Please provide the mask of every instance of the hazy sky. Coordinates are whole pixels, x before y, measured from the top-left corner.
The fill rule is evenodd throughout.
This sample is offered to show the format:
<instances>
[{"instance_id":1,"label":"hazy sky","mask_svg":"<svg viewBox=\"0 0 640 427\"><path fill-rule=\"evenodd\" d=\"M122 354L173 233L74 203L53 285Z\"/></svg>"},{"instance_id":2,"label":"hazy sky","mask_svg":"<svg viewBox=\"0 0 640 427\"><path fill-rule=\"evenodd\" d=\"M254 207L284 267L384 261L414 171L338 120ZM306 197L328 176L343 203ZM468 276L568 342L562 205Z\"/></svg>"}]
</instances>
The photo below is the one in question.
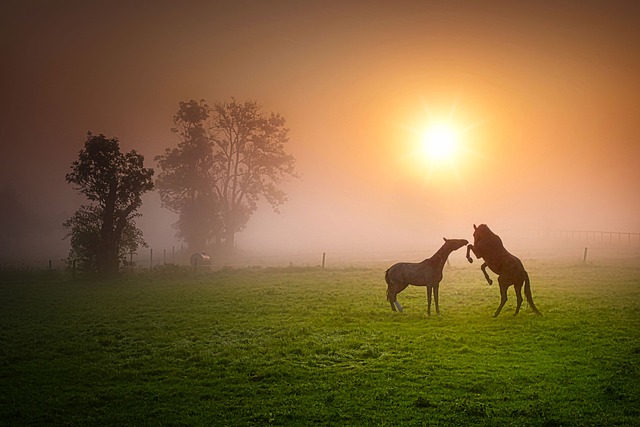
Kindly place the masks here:
<instances>
[{"instance_id":1,"label":"hazy sky","mask_svg":"<svg viewBox=\"0 0 640 427\"><path fill-rule=\"evenodd\" d=\"M255 99L269 112L281 112L291 130L288 150L294 155L301 178L286 185L290 200L279 217L264 205L236 240L242 248L315 249L336 250L415 247L445 236L471 238L472 223L488 223L496 229L536 228L640 231L640 3L633 1L528 2L500 1L317 1L4 1L0 7L3 111L0 132L0 189L15 189L31 220L39 219L43 247L64 234L60 225L83 201L63 179L90 131L120 138L123 150L137 149L154 168L153 157L178 142L170 130L179 101L204 98L209 102ZM451 119L463 132L460 151L449 163L435 167L416 153L416 130L438 118ZM157 194L147 196L140 224L151 246L166 246L174 243L173 215L160 209Z\"/></svg>"}]
</instances>

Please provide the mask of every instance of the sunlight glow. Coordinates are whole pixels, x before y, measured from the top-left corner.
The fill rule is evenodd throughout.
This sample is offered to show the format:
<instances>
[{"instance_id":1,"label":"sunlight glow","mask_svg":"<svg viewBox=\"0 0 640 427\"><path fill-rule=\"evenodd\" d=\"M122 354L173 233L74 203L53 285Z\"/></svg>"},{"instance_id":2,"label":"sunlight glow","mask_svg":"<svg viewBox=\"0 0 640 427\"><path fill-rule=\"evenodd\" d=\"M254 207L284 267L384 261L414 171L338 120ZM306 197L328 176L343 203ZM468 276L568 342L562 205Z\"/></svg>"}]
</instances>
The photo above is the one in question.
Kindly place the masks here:
<instances>
[{"instance_id":1,"label":"sunlight glow","mask_svg":"<svg viewBox=\"0 0 640 427\"><path fill-rule=\"evenodd\" d=\"M405 165L407 171L417 175L426 182L447 182L453 180L461 184L463 180L463 171L468 168L472 159L482 157L482 155L472 148L475 144L477 137L475 130L483 121L463 125L459 123L460 116L464 116L458 109L458 100L456 100L447 111L440 108L438 112L429 107L423 102L423 111L412 120L412 124L404 124L400 126L408 131L408 149L403 158L408 161Z\"/></svg>"},{"instance_id":2,"label":"sunlight glow","mask_svg":"<svg viewBox=\"0 0 640 427\"><path fill-rule=\"evenodd\" d=\"M448 124L440 123L430 125L428 129L424 132L421 139L423 151L425 155L434 160L453 160L457 151L458 137L456 130Z\"/></svg>"}]
</instances>

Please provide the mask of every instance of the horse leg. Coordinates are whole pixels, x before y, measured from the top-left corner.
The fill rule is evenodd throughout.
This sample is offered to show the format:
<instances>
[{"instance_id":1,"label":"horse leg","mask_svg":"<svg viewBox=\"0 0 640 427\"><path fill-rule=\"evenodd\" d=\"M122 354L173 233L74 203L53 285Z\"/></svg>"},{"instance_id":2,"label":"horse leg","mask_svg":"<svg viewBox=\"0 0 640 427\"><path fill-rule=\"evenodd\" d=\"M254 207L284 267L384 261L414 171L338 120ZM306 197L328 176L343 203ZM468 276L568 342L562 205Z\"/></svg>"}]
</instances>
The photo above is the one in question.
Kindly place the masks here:
<instances>
[{"instance_id":1,"label":"horse leg","mask_svg":"<svg viewBox=\"0 0 640 427\"><path fill-rule=\"evenodd\" d=\"M401 305L397 300L396 298L396 294L393 294L393 295L389 300L391 307L392 311L397 311L402 312L403 310L402 306Z\"/></svg>"},{"instance_id":2,"label":"horse leg","mask_svg":"<svg viewBox=\"0 0 640 427\"><path fill-rule=\"evenodd\" d=\"M392 311L396 311L402 312L403 310L402 306L397 300L397 294L406 288L409 284L399 284L392 282L388 284L387 298L390 303Z\"/></svg>"},{"instance_id":3,"label":"horse leg","mask_svg":"<svg viewBox=\"0 0 640 427\"><path fill-rule=\"evenodd\" d=\"M516 312L515 310L514 316L517 316L520 310L522 302L523 302L522 291L521 293L523 284L521 282L520 284L516 284L514 287L516 293L517 303Z\"/></svg>"},{"instance_id":4,"label":"horse leg","mask_svg":"<svg viewBox=\"0 0 640 427\"><path fill-rule=\"evenodd\" d=\"M470 251L473 250L475 255L475 251L474 248L472 244L469 244L468 246L467 244L466 257L469 263L473 263L473 260L470 255ZM476 256L477 258L477 255Z\"/></svg>"},{"instance_id":5,"label":"horse leg","mask_svg":"<svg viewBox=\"0 0 640 427\"><path fill-rule=\"evenodd\" d=\"M436 313L439 317L440 314L439 307L438 294L439 288L439 284L437 284L433 287L434 295L434 299L435 303Z\"/></svg>"},{"instance_id":6,"label":"horse leg","mask_svg":"<svg viewBox=\"0 0 640 427\"><path fill-rule=\"evenodd\" d=\"M489 285L492 285L493 282L486 271L487 265L487 263L483 263L481 267L481 269Z\"/></svg>"},{"instance_id":7,"label":"horse leg","mask_svg":"<svg viewBox=\"0 0 640 427\"><path fill-rule=\"evenodd\" d=\"M392 311L396 311L396 307L395 303L397 302L397 298L396 300L397 295L394 291L394 286L391 284L388 285L387 294L387 300L389 301Z\"/></svg>"},{"instance_id":8,"label":"horse leg","mask_svg":"<svg viewBox=\"0 0 640 427\"><path fill-rule=\"evenodd\" d=\"M432 287L430 286L426 286L427 299L428 303L428 307L427 312L428 316L430 316L430 311L432 299Z\"/></svg>"},{"instance_id":9,"label":"horse leg","mask_svg":"<svg viewBox=\"0 0 640 427\"><path fill-rule=\"evenodd\" d=\"M495 313L493 317L497 317L500 313L503 307L507 301L507 293L508 285L501 283L500 284L500 288L501 300L500 304Z\"/></svg>"}]
</instances>

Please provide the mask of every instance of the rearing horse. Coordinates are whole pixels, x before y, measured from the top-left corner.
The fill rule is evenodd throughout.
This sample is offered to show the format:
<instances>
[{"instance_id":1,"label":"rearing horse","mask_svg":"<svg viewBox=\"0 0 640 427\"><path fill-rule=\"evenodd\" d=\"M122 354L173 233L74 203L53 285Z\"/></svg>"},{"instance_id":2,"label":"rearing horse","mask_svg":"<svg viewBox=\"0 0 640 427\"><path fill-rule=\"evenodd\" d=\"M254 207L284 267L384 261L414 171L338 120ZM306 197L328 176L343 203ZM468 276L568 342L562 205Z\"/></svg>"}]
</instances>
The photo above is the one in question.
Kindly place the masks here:
<instances>
[{"instance_id":1,"label":"rearing horse","mask_svg":"<svg viewBox=\"0 0 640 427\"><path fill-rule=\"evenodd\" d=\"M486 224L482 224L479 226L474 225L474 244L467 245L467 251L466 256L469 262L474 262L469 253L472 251L478 259L483 258L485 262L481 265L481 269L489 285L493 283L486 271L487 266L495 273L499 275L498 280L501 296L501 302L494 315L494 318L498 316L507 300L507 291L509 286L514 285L517 299L517 307L514 315L518 314L523 300L521 291L523 284L526 297L529 305L536 314L541 315L533 301L530 285L530 279L520 259L508 252L505 248L499 236L492 232Z\"/></svg>"},{"instance_id":2,"label":"rearing horse","mask_svg":"<svg viewBox=\"0 0 640 427\"><path fill-rule=\"evenodd\" d=\"M433 294L435 301L436 313L439 314L438 292L439 284L443 277L443 267L450 253L470 243L463 239L448 239L444 238L445 244L430 258L426 259L419 263L398 263L393 265L386 271L385 280L388 286L387 293L387 300L390 302L392 311L398 311L402 312L402 307L397 300L397 294L406 288L409 284L417 286L425 286L427 291L428 307L427 314L430 315L430 308Z\"/></svg>"}]
</instances>

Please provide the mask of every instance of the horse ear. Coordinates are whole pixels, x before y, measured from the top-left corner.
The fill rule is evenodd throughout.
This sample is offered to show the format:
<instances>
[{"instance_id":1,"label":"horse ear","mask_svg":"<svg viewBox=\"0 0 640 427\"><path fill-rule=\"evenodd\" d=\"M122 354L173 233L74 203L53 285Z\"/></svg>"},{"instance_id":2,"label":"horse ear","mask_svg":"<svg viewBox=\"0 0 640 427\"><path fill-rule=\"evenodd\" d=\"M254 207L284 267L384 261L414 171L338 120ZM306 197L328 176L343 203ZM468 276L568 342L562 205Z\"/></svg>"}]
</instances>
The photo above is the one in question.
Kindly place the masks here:
<instances>
[{"instance_id":1,"label":"horse ear","mask_svg":"<svg viewBox=\"0 0 640 427\"><path fill-rule=\"evenodd\" d=\"M477 229L476 225L474 224L473 223L474 230Z\"/></svg>"},{"instance_id":2,"label":"horse ear","mask_svg":"<svg viewBox=\"0 0 640 427\"><path fill-rule=\"evenodd\" d=\"M443 239L446 243L448 240L447 239L443 237Z\"/></svg>"}]
</instances>

